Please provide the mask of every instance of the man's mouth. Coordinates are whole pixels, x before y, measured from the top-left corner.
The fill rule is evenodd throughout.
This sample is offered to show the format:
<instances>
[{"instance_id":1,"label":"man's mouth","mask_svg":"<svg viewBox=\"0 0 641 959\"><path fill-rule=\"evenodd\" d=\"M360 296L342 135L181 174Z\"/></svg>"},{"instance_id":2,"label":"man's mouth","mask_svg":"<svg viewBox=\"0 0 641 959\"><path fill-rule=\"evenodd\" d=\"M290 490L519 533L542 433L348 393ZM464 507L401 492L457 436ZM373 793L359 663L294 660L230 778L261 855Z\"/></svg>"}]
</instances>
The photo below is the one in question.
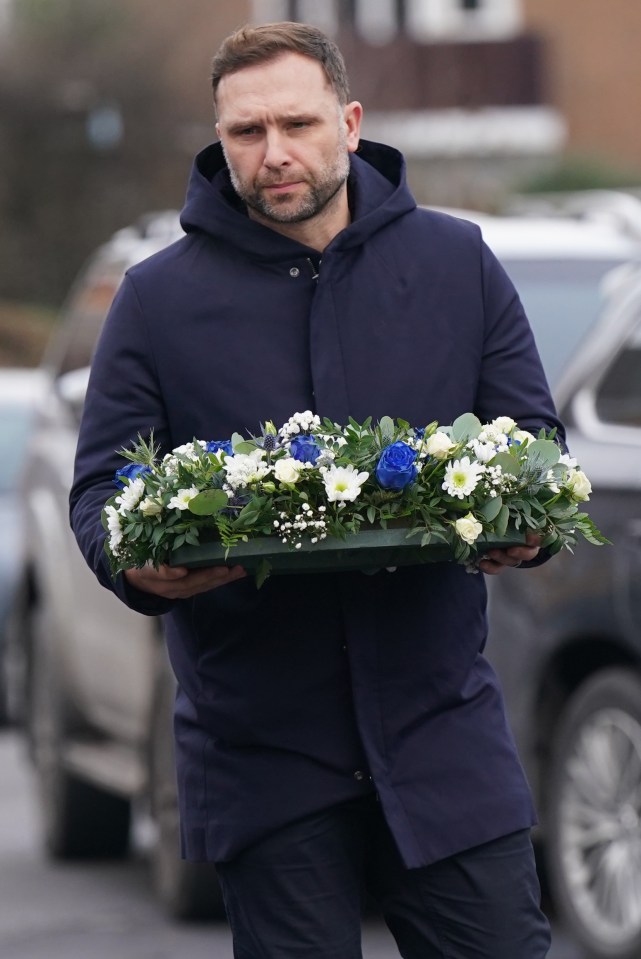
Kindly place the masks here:
<instances>
[{"instance_id":1,"label":"man's mouth","mask_svg":"<svg viewBox=\"0 0 641 959\"><path fill-rule=\"evenodd\" d=\"M300 186L303 181L287 181L289 182L277 183L270 183L262 185L264 189L277 194L289 192L299 186Z\"/></svg>"}]
</instances>

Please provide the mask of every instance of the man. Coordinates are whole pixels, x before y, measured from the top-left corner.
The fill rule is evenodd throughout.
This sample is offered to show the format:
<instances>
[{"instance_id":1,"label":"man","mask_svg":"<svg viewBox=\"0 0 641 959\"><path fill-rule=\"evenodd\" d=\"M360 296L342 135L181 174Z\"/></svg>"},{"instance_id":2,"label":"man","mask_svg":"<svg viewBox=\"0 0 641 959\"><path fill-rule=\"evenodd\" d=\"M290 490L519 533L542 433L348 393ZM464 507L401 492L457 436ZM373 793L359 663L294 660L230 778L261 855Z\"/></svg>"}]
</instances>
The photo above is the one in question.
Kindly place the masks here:
<instances>
[{"instance_id":1,"label":"man","mask_svg":"<svg viewBox=\"0 0 641 959\"><path fill-rule=\"evenodd\" d=\"M540 910L529 830L535 820L530 794L506 722L497 679L482 653L486 638L485 579L449 562L379 573L272 576L259 592L241 568L130 570L112 582L105 559L100 513L120 461L114 451L152 430L164 452L193 438L221 438L309 408L338 422L388 414L420 425L474 410L482 420L509 414L526 430L559 427L531 333L516 293L474 225L417 207L405 184L403 159L393 148L359 141L362 106L349 98L343 61L334 44L311 26L287 23L241 29L225 41L214 60L213 79L219 141L197 157L182 218L187 237L129 272L111 310L94 361L79 443L70 514L79 544L101 582L135 610L165 616L170 657L178 680L175 726L184 854L217 862L238 958L355 959L360 951L361 889L364 881L375 896L403 956L413 959L542 959L549 947L548 925ZM480 565L485 574L542 560L534 538L525 546L493 551Z\"/></svg>"}]
</instances>

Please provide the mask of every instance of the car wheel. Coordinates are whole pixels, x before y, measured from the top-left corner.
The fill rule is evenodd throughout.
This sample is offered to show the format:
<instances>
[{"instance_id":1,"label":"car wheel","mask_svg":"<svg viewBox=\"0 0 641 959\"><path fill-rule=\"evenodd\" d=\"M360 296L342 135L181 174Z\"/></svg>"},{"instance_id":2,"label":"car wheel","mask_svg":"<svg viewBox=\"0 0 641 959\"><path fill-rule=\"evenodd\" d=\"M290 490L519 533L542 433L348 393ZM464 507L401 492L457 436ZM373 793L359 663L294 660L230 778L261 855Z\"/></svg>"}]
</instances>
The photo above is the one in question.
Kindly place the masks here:
<instances>
[{"instance_id":1,"label":"car wheel","mask_svg":"<svg viewBox=\"0 0 641 959\"><path fill-rule=\"evenodd\" d=\"M156 693L150 744L150 805L157 832L152 854L152 864L154 883L158 895L169 914L178 920L223 918L225 914L222 896L215 868L212 863L186 862L180 856L180 833L173 734L173 707L175 692L175 683L167 665L162 665Z\"/></svg>"},{"instance_id":2,"label":"car wheel","mask_svg":"<svg viewBox=\"0 0 641 959\"><path fill-rule=\"evenodd\" d=\"M64 698L55 660L45 643L37 639L33 651L30 698L29 735L37 782L44 846L49 856L59 859L114 858L124 856L129 848L130 804L128 800L104 791L74 775L65 765L65 753L72 724L71 712Z\"/></svg>"},{"instance_id":3,"label":"car wheel","mask_svg":"<svg viewBox=\"0 0 641 959\"><path fill-rule=\"evenodd\" d=\"M612 669L597 675L585 683L572 698L562 720L554 751L547 807L549 837L547 852L550 880L556 904L575 937L595 959L637 959L641 954L641 679L631 671Z\"/></svg>"}]
</instances>

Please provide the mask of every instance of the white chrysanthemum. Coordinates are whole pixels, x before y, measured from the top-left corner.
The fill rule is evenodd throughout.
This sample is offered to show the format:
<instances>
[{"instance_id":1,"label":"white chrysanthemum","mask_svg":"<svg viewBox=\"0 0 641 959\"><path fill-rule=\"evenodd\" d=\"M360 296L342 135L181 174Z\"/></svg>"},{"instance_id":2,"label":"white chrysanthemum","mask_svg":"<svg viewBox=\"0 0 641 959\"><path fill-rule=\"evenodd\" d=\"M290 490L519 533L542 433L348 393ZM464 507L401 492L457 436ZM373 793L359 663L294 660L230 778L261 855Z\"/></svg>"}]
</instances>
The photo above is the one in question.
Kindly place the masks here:
<instances>
[{"instance_id":1,"label":"white chrysanthemum","mask_svg":"<svg viewBox=\"0 0 641 959\"><path fill-rule=\"evenodd\" d=\"M227 482L232 489L244 488L262 479L270 473L272 468L265 462L263 450L257 449L248 454L235 454L226 458L223 467L226 473Z\"/></svg>"},{"instance_id":2,"label":"white chrysanthemum","mask_svg":"<svg viewBox=\"0 0 641 959\"><path fill-rule=\"evenodd\" d=\"M352 464L344 467L338 466L332 466L324 471L323 480L329 502L353 501L360 495L362 485L369 477L369 472L358 472Z\"/></svg>"},{"instance_id":3,"label":"white chrysanthemum","mask_svg":"<svg viewBox=\"0 0 641 959\"><path fill-rule=\"evenodd\" d=\"M174 509L185 510L189 508L189 503L200 491L195 487L185 489L179 489L176 495L171 498L168 504L168 509Z\"/></svg>"},{"instance_id":4,"label":"white chrysanthemum","mask_svg":"<svg viewBox=\"0 0 641 959\"><path fill-rule=\"evenodd\" d=\"M110 547L112 552L116 552L118 547L122 541L123 535L120 523L120 517L116 508L108 504L105 508L108 529L110 536Z\"/></svg>"},{"instance_id":5,"label":"white chrysanthemum","mask_svg":"<svg viewBox=\"0 0 641 959\"><path fill-rule=\"evenodd\" d=\"M115 501L119 504L119 510L121 513L135 509L144 493L145 487L144 480L137 476L125 486Z\"/></svg>"},{"instance_id":6,"label":"white chrysanthemum","mask_svg":"<svg viewBox=\"0 0 641 959\"><path fill-rule=\"evenodd\" d=\"M450 453L456 445L447 434L441 431L436 431L424 441L423 448L427 454L438 459L445 459Z\"/></svg>"},{"instance_id":7,"label":"white chrysanthemum","mask_svg":"<svg viewBox=\"0 0 641 959\"><path fill-rule=\"evenodd\" d=\"M473 439L468 445L473 452L476 459L482 463L487 463L496 455L497 450L493 443L486 442L482 442L477 439Z\"/></svg>"},{"instance_id":8,"label":"white chrysanthemum","mask_svg":"<svg viewBox=\"0 0 641 959\"><path fill-rule=\"evenodd\" d=\"M463 499L474 491L485 468L482 464L471 462L469 457L464 457L449 463L446 467L444 480L442 487L448 494L459 499Z\"/></svg>"},{"instance_id":9,"label":"white chrysanthemum","mask_svg":"<svg viewBox=\"0 0 641 959\"><path fill-rule=\"evenodd\" d=\"M150 497L146 497L140 504L140 511L143 515L148 516L157 515L162 512L162 503L157 499Z\"/></svg>"},{"instance_id":10,"label":"white chrysanthemum","mask_svg":"<svg viewBox=\"0 0 641 959\"><path fill-rule=\"evenodd\" d=\"M559 458L559 462L566 466L569 469L574 469L578 466L577 460L566 453L562 453Z\"/></svg>"},{"instance_id":11,"label":"white chrysanthemum","mask_svg":"<svg viewBox=\"0 0 641 959\"><path fill-rule=\"evenodd\" d=\"M455 523L456 532L463 541L469 544L473 544L482 532L483 528L481 523L476 519L472 513L468 513L463 517L458 519Z\"/></svg>"}]
</instances>

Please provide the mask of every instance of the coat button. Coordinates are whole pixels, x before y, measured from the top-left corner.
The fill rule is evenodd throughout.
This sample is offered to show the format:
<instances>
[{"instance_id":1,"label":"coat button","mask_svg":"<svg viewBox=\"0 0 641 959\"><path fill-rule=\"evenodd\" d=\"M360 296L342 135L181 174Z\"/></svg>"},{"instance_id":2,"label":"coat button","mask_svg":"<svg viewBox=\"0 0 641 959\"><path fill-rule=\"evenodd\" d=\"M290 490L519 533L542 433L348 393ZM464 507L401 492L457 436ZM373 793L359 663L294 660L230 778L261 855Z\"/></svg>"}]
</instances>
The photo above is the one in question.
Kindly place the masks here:
<instances>
[{"instance_id":1,"label":"coat button","mask_svg":"<svg viewBox=\"0 0 641 959\"><path fill-rule=\"evenodd\" d=\"M291 267L289 271L290 276L294 278L298 277L300 274L300 269L296 267Z\"/></svg>"},{"instance_id":2,"label":"coat button","mask_svg":"<svg viewBox=\"0 0 641 959\"><path fill-rule=\"evenodd\" d=\"M365 778L365 774L362 770L359 770L355 771L354 776L355 780L359 781L359 782L364 780Z\"/></svg>"}]
</instances>

